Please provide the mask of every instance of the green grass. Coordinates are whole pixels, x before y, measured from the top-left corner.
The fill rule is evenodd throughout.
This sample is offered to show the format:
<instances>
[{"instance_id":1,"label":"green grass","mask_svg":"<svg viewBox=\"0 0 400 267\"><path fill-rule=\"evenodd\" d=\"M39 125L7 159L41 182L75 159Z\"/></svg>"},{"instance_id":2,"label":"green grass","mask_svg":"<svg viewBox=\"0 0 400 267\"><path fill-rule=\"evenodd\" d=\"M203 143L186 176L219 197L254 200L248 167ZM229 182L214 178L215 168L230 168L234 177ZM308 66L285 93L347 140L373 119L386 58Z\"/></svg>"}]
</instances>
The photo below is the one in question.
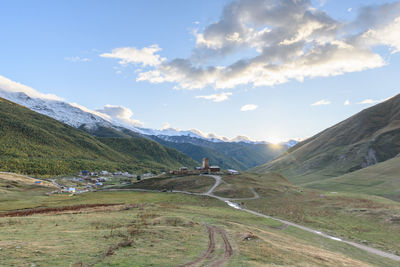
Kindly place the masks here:
<instances>
[{"instance_id":1,"label":"green grass","mask_svg":"<svg viewBox=\"0 0 400 267\"><path fill-rule=\"evenodd\" d=\"M83 194L71 197L59 196L44 198L41 206L60 206L86 203L125 203L121 206L82 210L77 213L65 213L6 218L0 218L0 248L0 261L3 266L29 266L33 264L43 266L175 266L195 259L207 249L208 237L204 224L215 225L225 230L234 250L234 254L227 266L293 265L300 266L364 266L368 263L377 266L396 266L395 262L354 249L340 243L316 238L301 231L291 229L281 230L276 228L281 224L272 220L265 219L230 208L222 202L212 198L168 193L146 193L126 192L100 192ZM242 238L251 231L257 238L248 242ZM222 254L221 240L217 239L216 254ZM117 245L127 241L132 242L130 246L126 245Z\"/></svg>"},{"instance_id":2,"label":"green grass","mask_svg":"<svg viewBox=\"0 0 400 267\"><path fill-rule=\"evenodd\" d=\"M353 192L371 194L386 197L393 200L400 201L400 156L392 159L345 175L329 179L309 183L304 185L307 187L324 190L334 191Z\"/></svg>"},{"instance_id":3,"label":"green grass","mask_svg":"<svg viewBox=\"0 0 400 267\"><path fill-rule=\"evenodd\" d=\"M400 255L400 225L398 219L400 215L400 204L384 198L362 194L350 193L332 193L302 188L292 184L281 175L274 173L264 175L245 173L237 176L223 176L224 181L216 190L214 194L225 197L249 197L253 196L249 188L254 188L259 195L260 199L242 201L247 207L265 214L281 218L327 232L327 233L367 244Z\"/></svg>"},{"instance_id":4,"label":"green grass","mask_svg":"<svg viewBox=\"0 0 400 267\"><path fill-rule=\"evenodd\" d=\"M324 231L329 234L373 246L386 251L390 251L400 255L400 228L399 220L400 216L400 203L376 196L354 193L332 193L303 188L292 184L284 177L276 173L262 174L244 173L236 176L223 176L223 181L214 192L217 196L232 198L246 198L253 197L252 188L260 195L260 199L240 201L248 208L269 215L281 218ZM135 184L135 188L156 189L169 189L172 184L176 190L183 190L195 192L207 191L207 186L199 190L198 185L187 182L195 180L200 181L200 176L196 177L180 177L160 179L149 179L141 183Z\"/></svg>"},{"instance_id":5,"label":"green grass","mask_svg":"<svg viewBox=\"0 0 400 267\"><path fill-rule=\"evenodd\" d=\"M165 189L169 191L174 190L184 191L188 189L192 192L201 193L205 192L216 182L213 178L205 176L201 176L196 175L196 176L169 177L160 178L146 179L128 186L124 186L120 188L135 188L155 190L163 190Z\"/></svg>"},{"instance_id":6,"label":"green grass","mask_svg":"<svg viewBox=\"0 0 400 267\"><path fill-rule=\"evenodd\" d=\"M113 171L147 172L151 171L158 172L185 165L194 167L197 163L185 155L173 149L165 147L153 141L138 136L122 138L97 138L83 131L79 130L1 98L0 99L0 170L28 174L49 176L53 175L70 174L86 169L96 171L104 170Z\"/></svg>"}]
</instances>

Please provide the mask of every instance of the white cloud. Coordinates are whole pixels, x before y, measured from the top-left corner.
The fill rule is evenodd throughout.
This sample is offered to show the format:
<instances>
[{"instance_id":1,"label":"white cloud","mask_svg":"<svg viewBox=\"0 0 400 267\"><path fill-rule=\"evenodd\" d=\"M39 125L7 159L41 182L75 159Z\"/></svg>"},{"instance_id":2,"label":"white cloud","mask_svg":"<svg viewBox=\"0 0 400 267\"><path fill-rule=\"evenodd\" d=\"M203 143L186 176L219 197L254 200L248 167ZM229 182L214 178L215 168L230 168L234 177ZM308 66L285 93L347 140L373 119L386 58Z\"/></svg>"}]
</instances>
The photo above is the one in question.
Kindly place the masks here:
<instances>
[{"instance_id":1,"label":"white cloud","mask_svg":"<svg viewBox=\"0 0 400 267\"><path fill-rule=\"evenodd\" d=\"M348 8L347 10L348 12L352 12L352 8Z\"/></svg>"},{"instance_id":2,"label":"white cloud","mask_svg":"<svg viewBox=\"0 0 400 267\"><path fill-rule=\"evenodd\" d=\"M376 100L370 99L366 99L362 101L357 104L374 104L384 101L382 100Z\"/></svg>"},{"instance_id":3,"label":"white cloud","mask_svg":"<svg viewBox=\"0 0 400 267\"><path fill-rule=\"evenodd\" d=\"M339 22L318 7L313 7L310 0L286 1L260 0L236 0L226 5L219 20L208 25L201 32L197 30L193 33L196 39L196 45L190 58L177 58L169 61L158 59L148 66L154 67L138 73L137 81L148 81L152 83L160 83L169 82L182 89L199 89L209 86L219 89L233 88L239 85L271 86L296 80L301 82L308 78L333 76L351 72L355 72L384 66L386 62L380 54L372 49L380 44L389 47L395 52L399 51L400 43L399 33L400 25L400 3L395 3L361 9L360 14L353 22ZM119 55L116 50L112 57L123 59L122 64L143 62L130 57ZM153 56L161 49L155 45L155 51L149 54ZM217 64L220 59L226 64ZM134 51L142 51L135 48ZM249 56L249 50L253 56Z\"/></svg>"},{"instance_id":4,"label":"white cloud","mask_svg":"<svg viewBox=\"0 0 400 267\"><path fill-rule=\"evenodd\" d=\"M323 99L321 100L320 100L310 105L313 106L328 105L332 103L328 100Z\"/></svg>"},{"instance_id":5,"label":"white cloud","mask_svg":"<svg viewBox=\"0 0 400 267\"><path fill-rule=\"evenodd\" d=\"M131 63L132 64L140 64L143 66L151 66L153 67L161 64L166 59L161 57L156 53L162 50L157 44L155 44L148 47L145 47L141 49L137 49L136 47L125 47L117 48L113 49L111 53L104 53L100 55L101 57L110 58L120 59L119 64L124 65Z\"/></svg>"},{"instance_id":6,"label":"white cloud","mask_svg":"<svg viewBox=\"0 0 400 267\"><path fill-rule=\"evenodd\" d=\"M223 93L208 95L197 96L194 98L212 100L214 102L222 102L228 100L229 98L232 94L231 92L225 92Z\"/></svg>"},{"instance_id":7,"label":"white cloud","mask_svg":"<svg viewBox=\"0 0 400 267\"><path fill-rule=\"evenodd\" d=\"M369 30L362 35L361 41L365 41L371 45L383 45L391 47L392 53L396 53L400 52L400 13L399 16L390 24L375 28Z\"/></svg>"},{"instance_id":8,"label":"white cloud","mask_svg":"<svg viewBox=\"0 0 400 267\"><path fill-rule=\"evenodd\" d=\"M346 106L350 105L350 101L348 100L347 99L344 103L345 107Z\"/></svg>"},{"instance_id":9,"label":"white cloud","mask_svg":"<svg viewBox=\"0 0 400 267\"><path fill-rule=\"evenodd\" d=\"M88 62L91 60L88 58L82 58L78 56L74 56L76 57L65 57L64 60L72 62Z\"/></svg>"},{"instance_id":10,"label":"white cloud","mask_svg":"<svg viewBox=\"0 0 400 267\"><path fill-rule=\"evenodd\" d=\"M11 80L5 77L0 75L0 90L2 90L8 92L22 92L29 96L34 98L38 98L50 100L61 100L63 99L53 94L47 94L41 93L34 89L30 87L17 82Z\"/></svg>"},{"instance_id":11,"label":"white cloud","mask_svg":"<svg viewBox=\"0 0 400 267\"><path fill-rule=\"evenodd\" d=\"M101 109L97 109L96 112L104 115L101 116L108 116L109 119L114 122L125 124L135 127L138 126L143 126L143 124L138 120L132 118L133 114L133 113L129 108L121 106L107 105Z\"/></svg>"},{"instance_id":12,"label":"white cloud","mask_svg":"<svg viewBox=\"0 0 400 267\"><path fill-rule=\"evenodd\" d=\"M138 120L132 118L133 112L128 108L121 106L106 105L104 108L93 111L83 106L76 103L68 103L72 106L80 109L86 112L91 113L111 122L115 122L131 126L142 126L143 124ZM30 87L17 82L11 80L5 77L0 75L0 92L2 91L14 93L24 93L30 97L34 98L38 98L46 100L63 101L63 99L53 94L45 94L41 93L34 89Z\"/></svg>"},{"instance_id":13,"label":"white cloud","mask_svg":"<svg viewBox=\"0 0 400 267\"><path fill-rule=\"evenodd\" d=\"M258 108L258 105L252 104L248 104L243 106L242 106L240 110L244 112L248 111L252 111Z\"/></svg>"}]
</instances>

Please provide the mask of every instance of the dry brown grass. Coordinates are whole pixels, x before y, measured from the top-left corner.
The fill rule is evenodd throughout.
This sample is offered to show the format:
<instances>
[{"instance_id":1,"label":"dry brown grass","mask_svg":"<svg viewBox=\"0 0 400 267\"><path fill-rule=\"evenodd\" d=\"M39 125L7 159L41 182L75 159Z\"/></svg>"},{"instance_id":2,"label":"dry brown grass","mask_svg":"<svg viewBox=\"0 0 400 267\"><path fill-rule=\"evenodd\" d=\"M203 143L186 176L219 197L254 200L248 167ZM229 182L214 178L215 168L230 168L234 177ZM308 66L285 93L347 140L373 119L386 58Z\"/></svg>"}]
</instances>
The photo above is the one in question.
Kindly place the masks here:
<instances>
[{"instance_id":1,"label":"dry brown grass","mask_svg":"<svg viewBox=\"0 0 400 267\"><path fill-rule=\"evenodd\" d=\"M14 173L0 172L0 179L2 179L10 181L14 181L27 185L34 185L35 183L35 181L41 181L41 183L40 184L36 184L45 187L54 188L58 188L52 183L44 180L33 178L28 176L16 174Z\"/></svg>"}]
</instances>

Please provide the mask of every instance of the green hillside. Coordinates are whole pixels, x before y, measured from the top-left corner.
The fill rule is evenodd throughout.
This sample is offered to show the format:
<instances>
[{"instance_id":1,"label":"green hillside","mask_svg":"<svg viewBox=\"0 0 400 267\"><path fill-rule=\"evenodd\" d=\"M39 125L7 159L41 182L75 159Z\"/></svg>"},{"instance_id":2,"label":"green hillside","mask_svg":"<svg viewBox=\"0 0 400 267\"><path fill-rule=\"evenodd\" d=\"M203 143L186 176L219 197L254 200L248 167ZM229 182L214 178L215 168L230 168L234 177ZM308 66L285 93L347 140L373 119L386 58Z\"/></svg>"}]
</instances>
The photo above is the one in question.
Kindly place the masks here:
<instances>
[{"instance_id":1,"label":"green hillside","mask_svg":"<svg viewBox=\"0 0 400 267\"><path fill-rule=\"evenodd\" d=\"M166 141L156 137L153 137L153 141L154 140L165 146L171 147L176 149L189 156L196 161L201 162L204 157L208 158L213 165L217 165L224 169L228 169L231 168L239 170L247 169L245 164L235 159L225 155L222 153L211 148L199 145L188 143L179 143Z\"/></svg>"},{"instance_id":2,"label":"green hillside","mask_svg":"<svg viewBox=\"0 0 400 267\"><path fill-rule=\"evenodd\" d=\"M96 170L105 169L111 171L115 170L138 171L162 170L183 165L195 164L191 159L175 150L164 147L150 140L138 137L123 141L135 150L131 151L127 148L123 149L115 143L116 149L107 144L107 140L99 140L84 131L79 130L1 98L0 99L0 170L22 173L41 175L55 175L72 173L84 169Z\"/></svg>"},{"instance_id":3,"label":"green hillside","mask_svg":"<svg viewBox=\"0 0 400 267\"><path fill-rule=\"evenodd\" d=\"M302 184L334 177L358 170L392 158L400 153L400 94L388 100L362 111L346 120L341 122L306 140L293 147L280 157L268 163L255 168L254 171L261 173L271 171L277 171L288 177L293 183Z\"/></svg>"},{"instance_id":4,"label":"green hillside","mask_svg":"<svg viewBox=\"0 0 400 267\"><path fill-rule=\"evenodd\" d=\"M178 168L183 166L190 167L194 167L200 164L186 155L174 149L169 148L148 139L141 137L134 138L130 137L128 138L97 138L102 142L110 147L134 160L142 163L152 170L160 170L167 171L173 168Z\"/></svg>"},{"instance_id":5,"label":"green hillside","mask_svg":"<svg viewBox=\"0 0 400 267\"><path fill-rule=\"evenodd\" d=\"M400 157L396 157L386 161L360 170L327 180L317 181L307 184L305 186L322 190L339 191L364 193L377 195L389 198L400 202Z\"/></svg>"},{"instance_id":6,"label":"green hillside","mask_svg":"<svg viewBox=\"0 0 400 267\"><path fill-rule=\"evenodd\" d=\"M153 136L151 138L159 143L169 147L174 148L189 156L195 160L201 162L202 158L206 157L210 159L211 164L219 166L224 169L229 169L246 170L269 161L278 156L286 150L285 146L269 144L250 144L242 142L234 143L236 142L214 142L186 136L170 137L171 141L167 141L157 137Z\"/></svg>"}]
</instances>

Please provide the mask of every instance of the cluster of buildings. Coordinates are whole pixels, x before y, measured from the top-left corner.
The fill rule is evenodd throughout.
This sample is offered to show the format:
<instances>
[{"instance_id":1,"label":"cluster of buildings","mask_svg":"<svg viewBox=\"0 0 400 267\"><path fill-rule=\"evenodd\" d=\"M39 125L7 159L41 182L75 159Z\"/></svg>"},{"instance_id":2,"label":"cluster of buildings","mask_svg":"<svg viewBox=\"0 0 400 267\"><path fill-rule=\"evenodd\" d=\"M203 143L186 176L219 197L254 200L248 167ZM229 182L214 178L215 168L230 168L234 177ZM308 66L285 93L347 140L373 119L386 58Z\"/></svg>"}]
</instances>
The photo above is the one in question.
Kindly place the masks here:
<instances>
[{"instance_id":1,"label":"cluster of buildings","mask_svg":"<svg viewBox=\"0 0 400 267\"><path fill-rule=\"evenodd\" d=\"M136 178L137 176L138 175L132 174L131 174L128 172L124 172L118 171L113 173L104 170L99 172L90 172L86 170L82 170L84 171L81 171L80 176L85 178L88 177L96 177L101 175L102 176L122 176L130 178Z\"/></svg>"},{"instance_id":2,"label":"cluster of buildings","mask_svg":"<svg viewBox=\"0 0 400 267\"><path fill-rule=\"evenodd\" d=\"M182 167L178 169L180 170L174 170L170 171L170 174L186 175L191 174L202 174L219 173L222 171L221 170L219 166L210 166L208 158L203 158L201 167L196 167L192 170L190 170L186 167Z\"/></svg>"}]
</instances>

